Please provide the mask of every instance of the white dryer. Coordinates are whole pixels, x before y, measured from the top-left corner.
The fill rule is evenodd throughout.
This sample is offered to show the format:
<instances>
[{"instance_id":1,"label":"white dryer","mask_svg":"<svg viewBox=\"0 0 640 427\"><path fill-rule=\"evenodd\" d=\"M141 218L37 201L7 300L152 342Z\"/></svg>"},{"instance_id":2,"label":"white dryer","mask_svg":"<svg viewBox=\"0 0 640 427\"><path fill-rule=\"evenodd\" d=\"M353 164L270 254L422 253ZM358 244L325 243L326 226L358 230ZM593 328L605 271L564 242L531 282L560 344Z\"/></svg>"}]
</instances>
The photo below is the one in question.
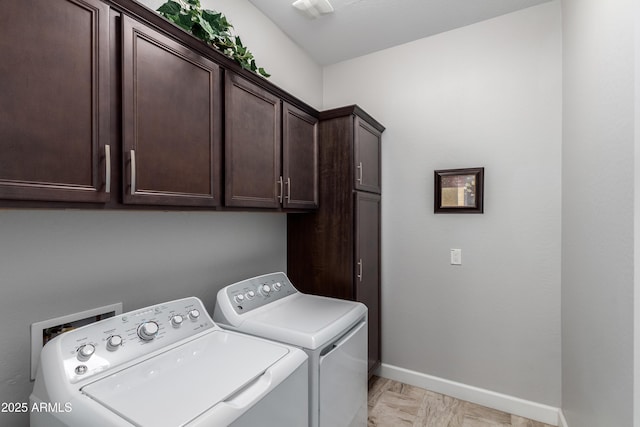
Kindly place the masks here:
<instances>
[{"instance_id":1,"label":"white dryer","mask_svg":"<svg viewBox=\"0 0 640 427\"><path fill-rule=\"evenodd\" d=\"M215 325L199 299L191 297L149 307L107 319L64 333L47 343L43 348L34 388L30 401L32 427L85 426L211 427L216 426L253 427L258 426L306 426L308 421L308 400L307 357L304 352L293 347L224 330Z\"/></svg>"},{"instance_id":2,"label":"white dryer","mask_svg":"<svg viewBox=\"0 0 640 427\"><path fill-rule=\"evenodd\" d=\"M310 426L315 427L365 427L367 423L367 308L362 303L299 293L283 272L254 277L228 286L218 292L213 319L222 327L296 346L304 350L309 356L309 372Z\"/></svg>"}]
</instances>

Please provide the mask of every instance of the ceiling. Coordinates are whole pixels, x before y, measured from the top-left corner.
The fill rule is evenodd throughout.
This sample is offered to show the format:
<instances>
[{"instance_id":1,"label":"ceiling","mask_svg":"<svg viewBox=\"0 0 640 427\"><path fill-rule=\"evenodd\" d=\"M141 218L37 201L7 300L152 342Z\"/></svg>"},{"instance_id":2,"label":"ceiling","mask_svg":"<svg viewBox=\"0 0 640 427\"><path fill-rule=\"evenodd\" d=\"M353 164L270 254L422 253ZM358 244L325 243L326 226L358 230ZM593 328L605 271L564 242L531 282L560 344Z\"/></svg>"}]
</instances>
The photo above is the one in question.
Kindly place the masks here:
<instances>
[{"instance_id":1,"label":"ceiling","mask_svg":"<svg viewBox=\"0 0 640 427\"><path fill-rule=\"evenodd\" d=\"M551 0L330 0L335 12L312 20L292 6L293 0L249 0L307 52L319 65L328 65L460 27L468 25L545 2Z\"/></svg>"}]
</instances>

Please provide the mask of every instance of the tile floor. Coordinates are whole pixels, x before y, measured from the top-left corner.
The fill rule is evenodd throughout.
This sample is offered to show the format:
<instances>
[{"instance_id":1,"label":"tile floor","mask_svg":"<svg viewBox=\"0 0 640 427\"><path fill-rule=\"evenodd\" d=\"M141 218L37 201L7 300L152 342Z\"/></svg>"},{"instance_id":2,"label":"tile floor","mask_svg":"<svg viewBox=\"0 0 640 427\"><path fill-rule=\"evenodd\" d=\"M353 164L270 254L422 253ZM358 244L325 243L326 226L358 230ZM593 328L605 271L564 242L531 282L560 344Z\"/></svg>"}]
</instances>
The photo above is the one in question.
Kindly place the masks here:
<instances>
[{"instance_id":1,"label":"tile floor","mask_svg":"<svg viewBox=\"0 0 640 427\"><path fill-rule=\"evenodd\" d=\"M548 425L471 403L385 378L373 377L369 384L368 406L369 405L368 427L399 427L403 426L414 427L552 427Z\"/></svg>"}]
</instances>

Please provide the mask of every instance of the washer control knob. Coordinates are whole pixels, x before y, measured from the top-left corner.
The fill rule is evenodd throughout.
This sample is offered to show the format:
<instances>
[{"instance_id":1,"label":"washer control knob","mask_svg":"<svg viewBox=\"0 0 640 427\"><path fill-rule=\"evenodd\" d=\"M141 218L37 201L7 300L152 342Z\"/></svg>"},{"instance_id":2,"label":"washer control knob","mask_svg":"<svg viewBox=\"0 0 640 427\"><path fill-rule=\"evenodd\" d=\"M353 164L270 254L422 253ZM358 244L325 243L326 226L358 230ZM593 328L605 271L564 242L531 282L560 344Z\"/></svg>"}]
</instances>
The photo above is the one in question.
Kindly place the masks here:
<instances>
[{"instance_id":1,"label":"washer control knob","mask_svg":"<svg viewBox=\"0 0 640 427\"><path fill-rule=\"evenodd\" d=\"M256 295L255 291L251 290L252 291L249 291L245 294L246 298L250 300L254 298Z\"/></svg>"},{"instance_id":2,"label":"washer control knob","mask_svg":"<svg viewBox=\"0 0 640 427\"><path fill-rule=\"evenodd\" d=\"M180 327L183 322L184 319L182 315L177 314L171 317L171 323L173 327Z\"/></svg>"},{"instance_id":3,"label":"washer control knob","mask_svg":"<svg viewBox=\"0 0 640 427\"><path fill-rule=\"evenodd\" d=\"M123 341L120 335L111 335L107 340L106 346L109 351L114 351L118 349L122 344Z\"/></svg>"},{"instance_id":4,"label":"washer control knob","mask_svg":"<svg viewBox=\"0 0 640 427\"><path fill-rule=\"evenodd\" d=\"M78 360L83 361L85 361L89 359L95 352L95 346L92 344L85 344L78 348L77 352L77 356Z\"/></svg>"},{"instance_id":5,"label":"washer control knob","mask_svg":"<svg viewBox=\"0 0 640 427\"><path fill-rule=\"evenodd\" d=\"M242 303L245 299L244 295L240 294L234 297L234 299L236 302L237 303Z\"/></svg>"},{"instance_id":6,"label":"washer control knob","mask_svg":"<svg viewBox=\"0 0 640 427\"><path fill-rule=\"evenodd\" d=\"M269 285L265 284L260 287L260 289L261 293L266 296L271 292L271 288Z\"/></svg>"},{"instance_id":7,"label":"washer control knob","mask_svg":"<svg viewBox=\"0 0 640 427\"><path fill-rule=\"evenodd\" d=\"M157 336L159 329L159 327L157 323L153 321L149 321L143 323L139 326L137 331L138 335L142 340L149 341L153 340Z\"/></svg>"},{"instance_id":8,"label":"washer control knob","mask_svg":"<svg viewBox=\"0 0 640 427\"><path fill-rule=\"evenodd\" d=\"M282 284L280 282L276 282L272 287L274 291L278 291L282 288Z\"/></svg>"},{"instance_id":9,"label":"washer control knob","mask_svg":"<svg viewBox=\"0 0 640 427\"><path fill-rule=\"evenodd\" d=\"M200 316L200 314L199 310L195 309L191 309L188 314L189 318L193 321L197 320Z\"/></svg>"}]
</instances>

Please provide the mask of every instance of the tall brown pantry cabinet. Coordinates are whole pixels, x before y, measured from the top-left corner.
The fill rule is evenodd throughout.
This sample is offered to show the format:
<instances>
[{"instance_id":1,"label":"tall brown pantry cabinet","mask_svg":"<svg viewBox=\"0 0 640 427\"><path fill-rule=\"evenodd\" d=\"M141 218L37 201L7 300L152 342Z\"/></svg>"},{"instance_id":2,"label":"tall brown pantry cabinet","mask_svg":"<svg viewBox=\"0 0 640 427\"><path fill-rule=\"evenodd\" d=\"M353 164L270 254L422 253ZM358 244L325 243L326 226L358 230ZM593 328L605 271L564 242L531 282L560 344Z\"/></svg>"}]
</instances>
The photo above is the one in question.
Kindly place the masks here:
<instances>
[{"instance_id":1,"label":"tall brown pantry cabinet","mask_svg":"<svg viewBox=\"0 0 640 427\"><path fill-rule=\"evenodd\" d=\"M288 275L301 291L321 295L359 301L368 307L369 334L368 367L370 377L380 364L380 223L381 180L380 163L381 135L385 128L357 105L321 112L318 132L319 146L319 190L320 198L319 209L311 214L288 214Z\"/></svg>"}]
</instances>

